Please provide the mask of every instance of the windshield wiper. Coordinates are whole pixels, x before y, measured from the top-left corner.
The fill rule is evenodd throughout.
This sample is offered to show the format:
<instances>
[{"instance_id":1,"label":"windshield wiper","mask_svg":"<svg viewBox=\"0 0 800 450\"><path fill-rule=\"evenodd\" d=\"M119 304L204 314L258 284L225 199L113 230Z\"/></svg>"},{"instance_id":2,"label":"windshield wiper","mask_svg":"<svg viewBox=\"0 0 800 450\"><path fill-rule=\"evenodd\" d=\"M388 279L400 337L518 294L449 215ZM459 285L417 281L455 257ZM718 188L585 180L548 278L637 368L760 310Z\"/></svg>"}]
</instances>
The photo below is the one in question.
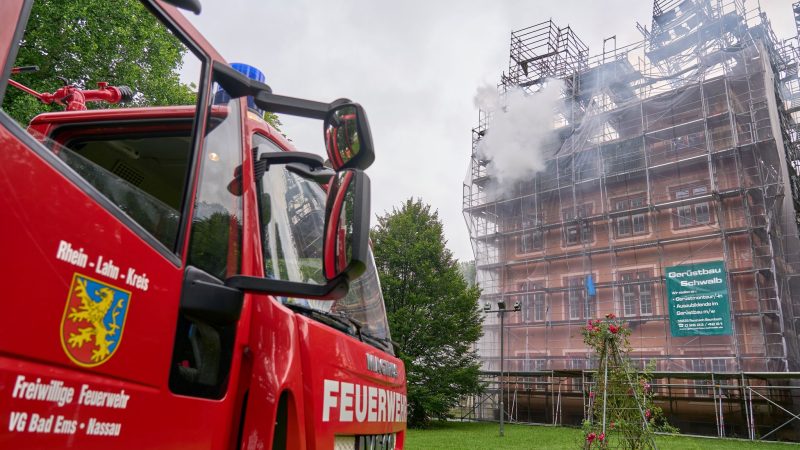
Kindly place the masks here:
<instances>
[{"instance_id":1,"label":"windshield wiper","mask_svg":"<svg viewBox=\"0 0 800 450\"><path fill-rule=\"evenodd\" d=\"M283 305L299 313L344 332L359 339L360 341L389 352L394 353L391 339L383 337L378 337L363 331L366 327L363 323L344 314L324 311L299 304L286 302Z\"/></svg>"},{"instance_id":2,"label":"windshield wiper","mask_svg":"<svg viewBox=\"0 0 800 450\"><path fill-rule=\"evenodd\" d=\"M348 320L356 326L358 331L358 336L361 341L380 349L391 352L393 355L393 348L391 339L384 337L378 337L364 330L368 328L364 323L356 319L350 317L343 313L340 313L335 316Z\"/></svg>"},{"instance_id":3,"label":"windshield wiper","mask_svg":"<svg viewBox=\"0 0 800 450\"><path fill-rule=\"evenodd\" d=\"M330 326L334 328L356 337L363 341L361 331L362 324L359 322L346 316L339 314L320 310L299 304L286 302L283 305L306 316Z\"/></svg>"},{"instance_id":4,"label":"windshield wiper","mask_svg":"<svg viewBox=\"0 0 800 450\"><path fill-rule=\"evenodd\" d=\"M362 331L361 333L362 341L379 348L392 354L394 354L393 347L391 339L384 337L378 337L371 334L367 332Z\"/></svg>"}]
</instances>

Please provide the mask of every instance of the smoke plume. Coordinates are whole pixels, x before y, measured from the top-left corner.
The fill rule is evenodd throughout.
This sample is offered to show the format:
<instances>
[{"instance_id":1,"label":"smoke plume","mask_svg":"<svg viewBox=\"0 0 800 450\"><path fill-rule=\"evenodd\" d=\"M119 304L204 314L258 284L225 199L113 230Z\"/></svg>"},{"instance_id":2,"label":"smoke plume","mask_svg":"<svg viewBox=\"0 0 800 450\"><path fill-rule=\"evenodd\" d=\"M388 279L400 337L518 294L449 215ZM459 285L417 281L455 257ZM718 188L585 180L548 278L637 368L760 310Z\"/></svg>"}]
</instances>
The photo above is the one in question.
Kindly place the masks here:
<instances>
[{"instance_id":1,"label":"smoke plume","mask_svg":"<svg viewBox=\"0 0 800 450\"><path fill-rule=\"evenodd\" d=\"M561 102L562 81L557 80L549 80L540 91L527 95L521 88L510 89L502 98L495 88L487 85L478 88L474 100L475 105L482 110L491 114L486 133L479 142L476 150L479 156L488 161L487 171L499 196L513 187L514 183L528 179L545 169L545 161L554 155L554 125L555 115Z\"/></svg>"}]
</instances>

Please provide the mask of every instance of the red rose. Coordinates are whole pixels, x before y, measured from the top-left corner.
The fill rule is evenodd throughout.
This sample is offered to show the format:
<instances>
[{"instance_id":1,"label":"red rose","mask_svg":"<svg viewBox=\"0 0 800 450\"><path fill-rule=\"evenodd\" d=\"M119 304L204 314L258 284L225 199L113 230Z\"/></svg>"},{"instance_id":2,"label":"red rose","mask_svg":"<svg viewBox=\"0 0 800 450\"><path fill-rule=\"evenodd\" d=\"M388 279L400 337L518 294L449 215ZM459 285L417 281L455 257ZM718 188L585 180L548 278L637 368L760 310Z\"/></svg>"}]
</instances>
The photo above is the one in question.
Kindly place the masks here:
<instances>
[{"instance_id":1,"label":"red rose","mask_svg":"<svg viewBox=\"0 0 800 450\"><path fill-rule=\"evenodd\" d=\"M610 313L606 315L606 318L609 319L614 319L616 316L612 313Z\"/></svg>"},{"instance_id":2,"label":"red rose","mask_svg":"<svg viewBox=\"0 0 800 450\"><path fill-rule=\"evenodd\" d=\"M586 438L589 443L593 442L596 437L596 435L593 431L592 433L589 433Z\"/></svg>"},{"instance_id":3,"label":"red rose","mask_svg":"<svg viewBox=\"0 0 800 450\"><path fill-rule=\"evenodd\" d=\"M604 441L605 437L605 433L601 433L598 438L599 440L600 441Z\"/></svg>"},{"instance_id":4,"label":"red rose","mask_svg":"<svg viewBox=\"0 0 800 450\"><path fill-rule=\"evenodd\" d=\"M650 419L651 415L652 415L650 410L649 409L645 411L645 415L646 419Z\"/></svg>"},{"instance_id":5,"label":"red rose","mask_svg":"<svg viewBox=\"0 0 800 450\"><path fill-rule=\"evenodd\" d=\"M619 328L614 325L609 325L609 331L614 334L616 334L619 330Z\"/></svg>"}]
</instances>

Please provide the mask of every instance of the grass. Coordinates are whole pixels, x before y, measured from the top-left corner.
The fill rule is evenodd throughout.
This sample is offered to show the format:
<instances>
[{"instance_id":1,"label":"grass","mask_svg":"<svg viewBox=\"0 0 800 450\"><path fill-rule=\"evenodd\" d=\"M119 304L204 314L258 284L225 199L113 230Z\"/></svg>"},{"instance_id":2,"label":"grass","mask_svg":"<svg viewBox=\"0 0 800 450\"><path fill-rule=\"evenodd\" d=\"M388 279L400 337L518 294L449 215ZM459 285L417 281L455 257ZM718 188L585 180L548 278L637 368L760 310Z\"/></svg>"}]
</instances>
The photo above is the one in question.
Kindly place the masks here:
<instances>
[{"instance_id":1,"label":"grass","mask_svg":"<svg viewBox=\"0 0 800 450\"><path fill-rule=\"evenodd\" d=\"M488 449L580 449L583 442L581 430L573 428L523 425L514 424L505 426L505 437L498 437L498 423L452 422L441 422L425 430L408 430L405 445L405 450L449 450ZM765 442L754 442L730 439L694 438L679 436L657 436L656 443L659 450L668 449L693 450L720 449L730 450L747 449L757 449L778 450L787 449L798 450L800 446L793 444Z\"/></svg>"}]
</instances>

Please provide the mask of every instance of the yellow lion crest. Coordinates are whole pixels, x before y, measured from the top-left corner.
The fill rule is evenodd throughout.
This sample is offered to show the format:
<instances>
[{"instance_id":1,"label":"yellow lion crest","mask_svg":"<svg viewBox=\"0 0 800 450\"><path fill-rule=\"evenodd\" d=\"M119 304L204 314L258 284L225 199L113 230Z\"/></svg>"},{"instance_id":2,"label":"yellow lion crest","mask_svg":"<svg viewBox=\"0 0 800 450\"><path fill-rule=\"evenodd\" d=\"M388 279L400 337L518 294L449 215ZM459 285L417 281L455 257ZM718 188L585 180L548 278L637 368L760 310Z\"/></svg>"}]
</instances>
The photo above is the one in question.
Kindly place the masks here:
<instances>
[{"instance_id":1,"label":"yellow lion crest","mask_svg":"<svg viewBox=\"0 0 800 450\"><path fill-rule=\"evenodd\" d=\"M76 273L73 278L61 326L62 347L73 362L80 365L89 367L98 365L108 360L119 346L130 299L131 293L108 284Z\"/></svg>"}]
</instances>

